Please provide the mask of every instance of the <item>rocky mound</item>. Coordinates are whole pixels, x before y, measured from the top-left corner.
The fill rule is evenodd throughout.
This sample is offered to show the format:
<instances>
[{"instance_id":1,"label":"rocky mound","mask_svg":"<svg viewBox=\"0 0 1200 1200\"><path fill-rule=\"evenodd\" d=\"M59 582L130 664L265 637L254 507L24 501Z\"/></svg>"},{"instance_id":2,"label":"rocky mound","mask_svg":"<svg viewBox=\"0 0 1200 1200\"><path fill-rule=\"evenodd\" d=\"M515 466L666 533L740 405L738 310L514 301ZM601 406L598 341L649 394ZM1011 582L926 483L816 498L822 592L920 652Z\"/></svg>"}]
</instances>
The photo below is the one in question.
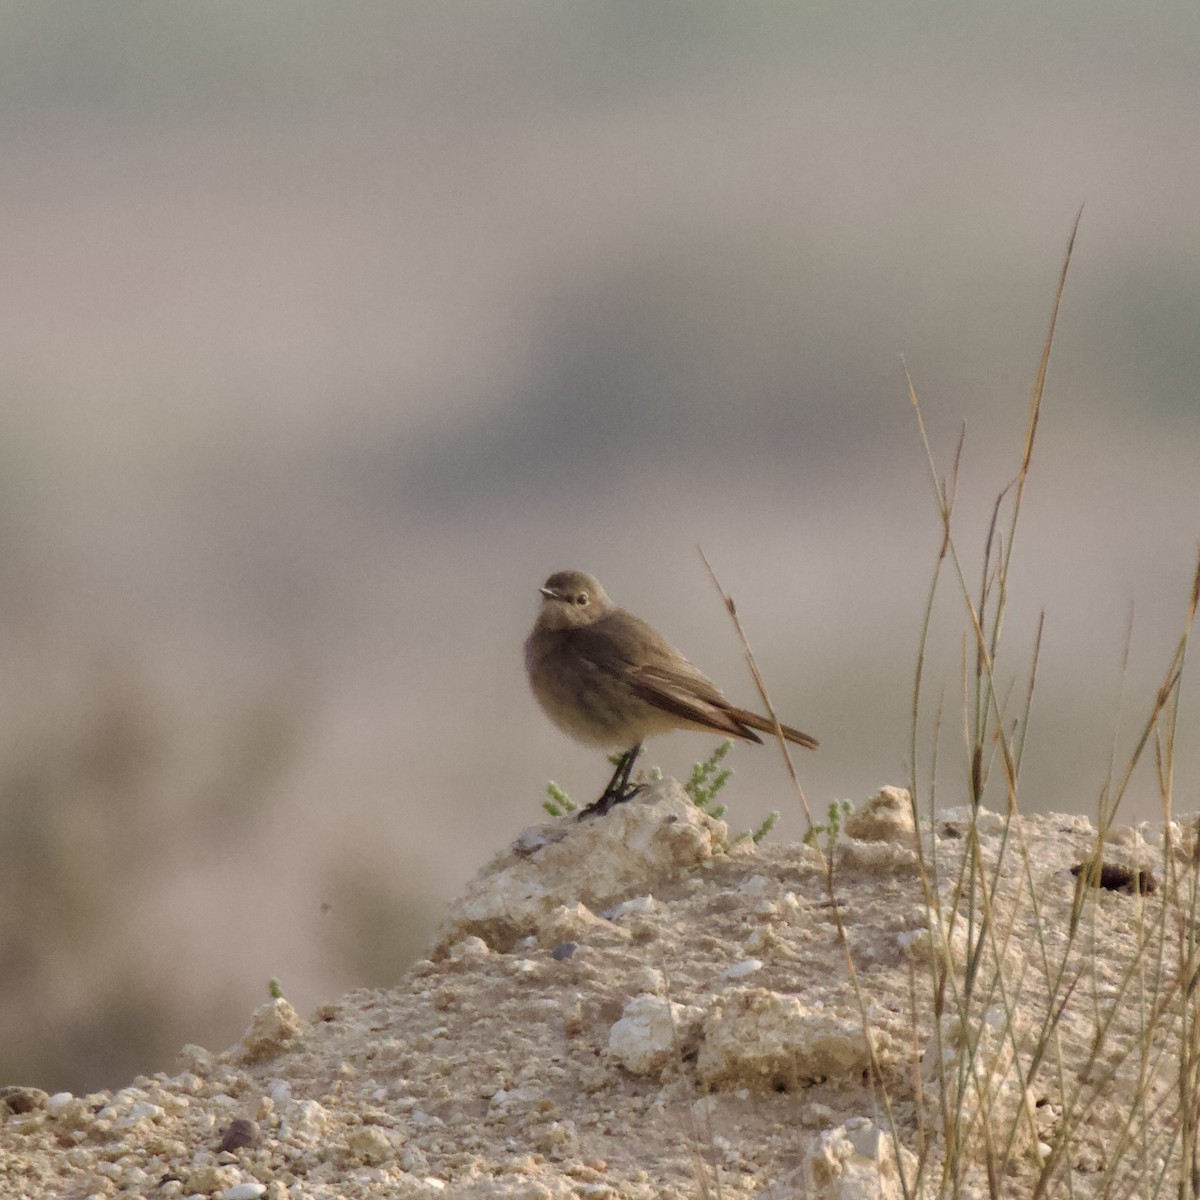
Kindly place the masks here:
<instances>
[{"instance_id":1,"label":"rocky mound","mask_svg":"<svg viewBox=\"0 0 1200 1200\"><path fill-rule=\"evenodd\" d=\"M671 780L599 820L558 821L530 829L483 870L448 914L437 943L396 990L353 993L304 1020L281 998L257 1011L242 1042L221 1054L185 1047L178 1073L83 1097L11 1087L0 1093L0 1172L6 1196L82 1198L119 1195L330 1200L335 1197L603 1197L900 1196L899 1170L921 1194L936 1195L945 1159L939 1140L948 1118L940 1084L946 1065L967 1061L981 1083L964 1094L981 1116L957 1142L984 1187L990 1131L1005 1130L1005 1190L1027 1195L1060 1130L1069 1085L1096 1067L1094 994L1119 985L1160 897L1096 889L1089 903L1088 976L1056 1009L1066 1063L1031 1078L1013 1064L1048 1010L1044 972L1022 969L1069 928L1081 883L1070 870L1094 852L1095 833L1082 817L1034 817L1019 822L1025 854L1015 854L997 816L980 813L980 860L996 867L995 944L987 953L1023 983L1021 995L993 995L975 1023L958 1018L945 990L966 971L963 930L930 919L929 887L953 910L966 814L948 814L920 843L939 874L923 873L906 794L888 788L848 820L832 852L835 913L821 851L809 846L728 845L728 829L696 808ZM1128 1056L1109 1075L1068 1142L1076 1196L1111 1193L1116 1148L1140 1070ZM1151 848L1128 829L1112 853L1137 869L1150 861ZM1134 1005L1105 1032L1115 1045L1135 1036L1146 1015Z\"/></svg>"}]
</instances>

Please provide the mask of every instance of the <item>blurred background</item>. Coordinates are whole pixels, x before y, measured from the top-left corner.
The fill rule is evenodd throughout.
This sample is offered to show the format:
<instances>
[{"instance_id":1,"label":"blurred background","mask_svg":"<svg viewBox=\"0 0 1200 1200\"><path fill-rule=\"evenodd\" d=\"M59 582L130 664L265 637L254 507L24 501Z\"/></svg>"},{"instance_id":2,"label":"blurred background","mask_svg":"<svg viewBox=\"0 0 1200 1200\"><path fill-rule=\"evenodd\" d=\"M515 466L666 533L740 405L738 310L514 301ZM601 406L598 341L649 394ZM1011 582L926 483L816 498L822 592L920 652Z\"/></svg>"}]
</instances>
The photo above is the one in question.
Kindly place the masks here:
<instances>
[{"instance_id":1,"label":"blurred background","mask_svg":"<svg viewBox=\"0 0 1200 1200\"><path fill-rule=\"evenodd\" d=\"M509 3L3 3L0 12L4 350L0 506L0 1080L82 1091L171 1065L184 1041L221 1049L237 1038L273 975L303 1012L357 985L393 982L430 939L442 907L486 859L537 819L548 778L587 802L610 768L549 726L527 692L520 652L545 576L566 566L590 570L744 703L755 699L739 644L695 550L701 543L738 608L781 715L823 741L799 763L813 809L908 781L913 666L940 531L901 364L908 363L942 470L967 423L956 526L973 587L993 499L1018 466L1030 393L1072 218L1085 201L1017 544L1002 670L1022 690L1039 612L1047 617L1021 798L1028 807L1094 812L1113 740L1123 760L1180 633L1200 530L1200 155L1195 154L1200 10L1190 3L949 4ZM961 607L950 579L939 604L921 723L922 773L944 697L940 802L962 804ZM728 818L739 829L780 808L782 839L804 829L775 750L735 748ZM1200 808L1195 680L1185 687L1176 804ZM684 776L713 739L679 734L652 744L647 761ZM1130 821L1159 814L1153 779L1139 773L1123 809ZM1121 650L1132 611L1132 646L1122 694Z\"/></svg>"}]
</instances>

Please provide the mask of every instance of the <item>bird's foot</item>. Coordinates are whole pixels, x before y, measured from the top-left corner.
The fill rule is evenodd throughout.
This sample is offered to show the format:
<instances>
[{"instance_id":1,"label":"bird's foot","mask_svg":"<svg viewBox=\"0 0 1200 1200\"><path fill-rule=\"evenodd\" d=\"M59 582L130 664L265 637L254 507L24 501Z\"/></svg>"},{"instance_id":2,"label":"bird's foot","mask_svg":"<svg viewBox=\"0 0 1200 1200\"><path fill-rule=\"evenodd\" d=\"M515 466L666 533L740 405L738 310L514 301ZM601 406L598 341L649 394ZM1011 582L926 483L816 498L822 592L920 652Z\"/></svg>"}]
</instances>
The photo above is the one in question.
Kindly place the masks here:
<instances>
[{"instance_id":1,"label":"bird's foot","mask_svg":"<svg viewBox=\"0 0 1200 1200\"><path fill-rule=\"evenodd\" d=\"M606 815L617 805L628 801L647 789L650 785L644 784L629 785L617 790L608 790L596 800L577 813L577 820Z\"/></svg>"}]
</instances>

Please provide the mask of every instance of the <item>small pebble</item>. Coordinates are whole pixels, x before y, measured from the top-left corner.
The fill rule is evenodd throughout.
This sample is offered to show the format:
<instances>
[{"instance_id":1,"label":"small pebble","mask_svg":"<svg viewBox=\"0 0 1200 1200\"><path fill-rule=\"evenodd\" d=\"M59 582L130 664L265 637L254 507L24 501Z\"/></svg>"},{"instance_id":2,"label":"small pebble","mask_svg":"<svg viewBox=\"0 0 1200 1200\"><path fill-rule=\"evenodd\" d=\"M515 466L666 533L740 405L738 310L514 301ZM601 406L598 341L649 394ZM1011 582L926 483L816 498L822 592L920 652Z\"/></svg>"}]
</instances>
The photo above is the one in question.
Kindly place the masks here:
<instances>
[{"instance_id":1,"label":"small pebble","mask_svg":"<svg viewBox=\"0 0 1200 1200\"><path fill-rule=\"evenodd\" d=\"M760 959L751 958L742 961L729 967L723 974L726 979L739 979L757 972L763 968L764 964Z\"/></svg>"},{"instance_id":2,"label":"small pebble","mask_svg":"<svg viewBox=\"0 0 1200 1200\"><path fill-rule=\"evenodd\" d=\"M223 1200L257 1200L264 1195L267 1189L265 1184L257 1181L253 1182L245 1182L234 1185L226 1189L223 1194Z\"/></svg>"},{"instance_id":3,"label":"small pebble","mask_svg":"<svg viewBox=\"0 0 1200 1200\"><path fill-rule=\"evenodd\" d=\"M487 943L482 939L476 936L469 936L451 946L448 956L455 961L469 957L481 957L489 955L491 951Z\"/></svg>"}]
</instances>

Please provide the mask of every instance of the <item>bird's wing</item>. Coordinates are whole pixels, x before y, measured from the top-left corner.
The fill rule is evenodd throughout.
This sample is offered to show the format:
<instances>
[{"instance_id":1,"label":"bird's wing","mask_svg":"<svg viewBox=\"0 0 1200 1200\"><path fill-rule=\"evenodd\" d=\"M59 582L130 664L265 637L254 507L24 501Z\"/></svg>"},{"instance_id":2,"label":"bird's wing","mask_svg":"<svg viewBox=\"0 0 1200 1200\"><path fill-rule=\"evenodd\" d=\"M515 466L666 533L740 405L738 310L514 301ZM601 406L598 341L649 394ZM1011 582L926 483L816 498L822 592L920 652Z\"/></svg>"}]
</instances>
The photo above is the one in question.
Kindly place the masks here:
<instances>
[{"instance_id":1,"label":"bird's wing","mask_svg":"<svg viewBox=\"0 0 1200 1200\"><path fill-rule=\"evenodd\" d=\"M698 726L756 742L762 740L733 714L731 705L712 681L668 644L646 623L623 611L616 611L592 625L571 631L572 650L589 665L619 679L632 694L652 706Z\"/></svg>"},{"instance_id":2,"label":"bird's wing","mask_svg":"<svg viewBox=\"0 0 1200 1200\"><path fill-rule=\"evenodd\" d=\"M645 666L635 672L631 684L634 692L652 705L705 728L757 742L762 740L734 715L729 703L712 682L689 663L690 671L674 666L668 668Z\"/></svg>"}]
</instances>

